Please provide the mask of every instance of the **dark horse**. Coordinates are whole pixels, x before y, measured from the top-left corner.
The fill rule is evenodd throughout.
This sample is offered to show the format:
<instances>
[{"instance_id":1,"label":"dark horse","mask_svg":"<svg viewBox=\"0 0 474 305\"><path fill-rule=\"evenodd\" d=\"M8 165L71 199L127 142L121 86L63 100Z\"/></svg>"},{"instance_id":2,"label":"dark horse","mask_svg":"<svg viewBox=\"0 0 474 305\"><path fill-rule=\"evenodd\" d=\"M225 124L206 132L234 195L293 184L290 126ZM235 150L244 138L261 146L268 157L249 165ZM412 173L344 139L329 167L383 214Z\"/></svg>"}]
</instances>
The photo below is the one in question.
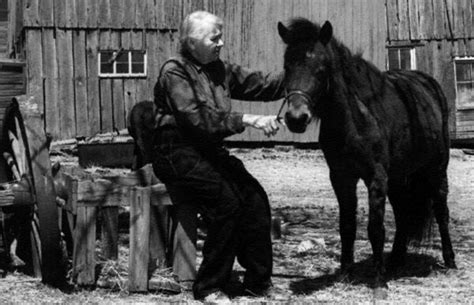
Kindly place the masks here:
<instances>
[{"instance_id":1,"label":"dark horse","mask_svg":"<svg viewBox=\"0 0 474 305\"><path fill-rule=\"evenodd\" d=\"M155 114L156 112L154 102L150 101L141 101L133 106L127 118L127 128L130 135L134 140L134 158L132 164L132 169L136 170L151 162L152 159L153 134L155 127Z\"/></svg>"},{"instance_id":2,"label":"dark horse","mask_svg":"<svg viewBox=\"0 0 474 305\"><path fill-rule=\"evenodd\" d=\"M340 216L339 230L342 242L341 265L341 274L348 274L354 261L353 250L356 233L357 181L362 178L367 188L369 209L368 236L372 246L376 287L385 287L383 255L385 236L384 222L385 202L388 195L395 216L396 230L393 247L388 266L395 268L403 263L409 241L421 238L434 213L440 231L445 267L456 268L448 227L449 215L447 204L448 185L447 180L447 168L449 156L448 112L446 99L438 83L431 77L419 71L394 71L382 72L358 55L352 55L348 48L334 38L332 26L328 21L321 27L305 19L293 19L288 28L278 23L279 34L287 46L284 57L288 109L285 115L285 122L292 132L304 132L308 123L315 115L321 119L319 142L330 169L330 179L339 204Z\"/></svg>"}]
</instances>

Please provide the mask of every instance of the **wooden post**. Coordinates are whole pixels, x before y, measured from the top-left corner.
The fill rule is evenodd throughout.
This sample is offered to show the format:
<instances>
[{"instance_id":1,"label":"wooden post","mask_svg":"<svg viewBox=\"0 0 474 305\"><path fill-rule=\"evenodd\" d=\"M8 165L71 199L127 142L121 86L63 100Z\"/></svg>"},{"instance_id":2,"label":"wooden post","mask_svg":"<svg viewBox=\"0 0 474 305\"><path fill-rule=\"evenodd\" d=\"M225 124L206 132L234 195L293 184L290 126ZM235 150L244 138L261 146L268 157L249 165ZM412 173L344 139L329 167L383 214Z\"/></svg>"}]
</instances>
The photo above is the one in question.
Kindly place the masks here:
<instances>
[{"instance_id":1,"label":"wooden post","mask_svg":"<svg viewBox=\"0 0 474 305\"><path fill-rule=\"evenodd\" d=\"M118 207L114 206L109 207L104 207L101 209L102 215L102 221L101 225L102 229L101 231L102 249L103 254L106 259L116 260L118 257L118 224L119 212Z\"/></svg>"},{"instance_id":2,"label":"wooden post","mask_svg":"<svg viewBox=\"0 0 474 305\"><path fill-rule=\"evenodd\" d=\"M173 251L172 256L173 272L185 288L190 288L196 276L196 250L197 228L197 210L195 206L186 204L178 206L176 205L172 206L173 234Z\"/></svg>"},{"instance_id":3,"label":"wooden post","mask_svg":"<svg viewBox=\"0 0 474 305\"><path fill-rule=\"evenodd\" d=\"M77 206L77 216L74 236L73 271L74 275L78 277L76 280L77 284L86 286L95 284L95 252L96 230L96 217L97 209L96 207L82 206Z\"/></svg>"},{"instance_id":4,"label":"wooden post","mask_svg":"<svg viewBox=\"0 0 474 305\"><path fill-rule=\"evenodd\" d=\"M129 292L140 292L148 290L148 278L149 246L150 209L150 187L134 187L132 190L132 199L130 205L130 244L129 267Z\"/></svg>"}]
</instances>

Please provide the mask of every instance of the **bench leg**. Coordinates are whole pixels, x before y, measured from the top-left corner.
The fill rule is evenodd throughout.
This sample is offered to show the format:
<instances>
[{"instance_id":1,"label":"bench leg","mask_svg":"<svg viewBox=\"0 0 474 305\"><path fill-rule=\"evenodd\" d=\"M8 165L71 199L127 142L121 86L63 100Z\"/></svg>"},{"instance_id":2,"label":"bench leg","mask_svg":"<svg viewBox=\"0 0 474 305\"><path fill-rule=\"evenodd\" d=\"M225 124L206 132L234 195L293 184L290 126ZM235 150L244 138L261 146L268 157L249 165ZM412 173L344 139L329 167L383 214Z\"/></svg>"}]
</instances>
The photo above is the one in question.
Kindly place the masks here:
<instances>
[{"instance_id":1,"label":"bench leg","mask_svg":"<svg viewBox=\"0 0 474 305\"><path fill-rule=\"evenodd\" d=\"M97 207L77 207L77 213L76 224L74 230L73 271L77 284L86 286L95 284L95 267L96 263L95 258L96 219Z\"/></svg>"},{"instance_id":2,"label":"bench leg","mask_svg":"<svg viewBox=\"0 0 474 305\"><path fill-rule=\"evenodd\" d=\"M130 206L130 243L129 266L129 292L141 292L148 291L148 276L149 250L150 214L150 188L142 187L136 187L132 189L132 198Z\"/></svg>"},{"instance_id":3,"label":"bench leg","mask_svg":"<svg viewBox=\"0 0 474 305\"><path fill-rule=\"evenodd\" d=\"M115 260L118 258L118 223L119 211L118 207L106 207L101 209L102 215L102 228L101 232L102 248L103 254L106 259Z\"/></svg>"}]
</instances>

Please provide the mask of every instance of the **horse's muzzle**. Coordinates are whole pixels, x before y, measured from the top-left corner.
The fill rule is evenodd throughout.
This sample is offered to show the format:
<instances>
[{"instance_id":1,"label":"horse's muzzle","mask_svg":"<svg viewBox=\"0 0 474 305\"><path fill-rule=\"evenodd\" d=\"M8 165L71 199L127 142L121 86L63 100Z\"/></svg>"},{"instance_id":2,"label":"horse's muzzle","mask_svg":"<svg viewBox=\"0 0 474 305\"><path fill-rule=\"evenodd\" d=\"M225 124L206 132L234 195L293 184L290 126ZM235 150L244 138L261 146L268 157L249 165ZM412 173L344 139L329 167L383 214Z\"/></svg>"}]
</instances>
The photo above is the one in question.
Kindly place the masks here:
<instances>
[{"instance_id":1,"label":"horse's muzzle","mask_svg":"<svg viewBox=\"0 0 474 305\"><path fill-rule=\"evenodd\" d=\"M308 114L304 113L298 116L295 116L290 113L292 112L286 112L285 115L285 122L290 131L296 133L302 133L306 131L307 125L308 125L310 121L310 117Z\"/></svg>"}]
</instances>

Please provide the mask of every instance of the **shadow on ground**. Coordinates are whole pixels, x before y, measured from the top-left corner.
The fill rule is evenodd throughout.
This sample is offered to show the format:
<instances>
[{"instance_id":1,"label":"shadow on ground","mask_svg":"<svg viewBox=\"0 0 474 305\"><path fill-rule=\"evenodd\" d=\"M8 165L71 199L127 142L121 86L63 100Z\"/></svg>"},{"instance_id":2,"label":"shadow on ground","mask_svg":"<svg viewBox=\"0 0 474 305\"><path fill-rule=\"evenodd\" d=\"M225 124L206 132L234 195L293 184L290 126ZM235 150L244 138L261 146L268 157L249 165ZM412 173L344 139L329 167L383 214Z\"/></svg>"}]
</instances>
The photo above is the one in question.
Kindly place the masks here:
<instances>
[{"instance_id":1,"label":"shadow on ground","mask_svg":"<svg viewBox=\"0 0 474 305\"><path fill-rule=\"evenodd\" d=\"M289 287L293 294L300 295L307 295L317 291L319 291L332 286L338 283L345 282L354 285L362 285L372 287L373 285L374 272L371 257L354 264L352 273L348 276L343 276L337 271L333 273L314 278L307 278L296 280L290 283L290 287ZM388 285L393 280L407 277L429 277L433 270L442 268L434 257L424 254L407 254L406 264L393 274L387 274Z\"/></svg>"}]
</instances>

